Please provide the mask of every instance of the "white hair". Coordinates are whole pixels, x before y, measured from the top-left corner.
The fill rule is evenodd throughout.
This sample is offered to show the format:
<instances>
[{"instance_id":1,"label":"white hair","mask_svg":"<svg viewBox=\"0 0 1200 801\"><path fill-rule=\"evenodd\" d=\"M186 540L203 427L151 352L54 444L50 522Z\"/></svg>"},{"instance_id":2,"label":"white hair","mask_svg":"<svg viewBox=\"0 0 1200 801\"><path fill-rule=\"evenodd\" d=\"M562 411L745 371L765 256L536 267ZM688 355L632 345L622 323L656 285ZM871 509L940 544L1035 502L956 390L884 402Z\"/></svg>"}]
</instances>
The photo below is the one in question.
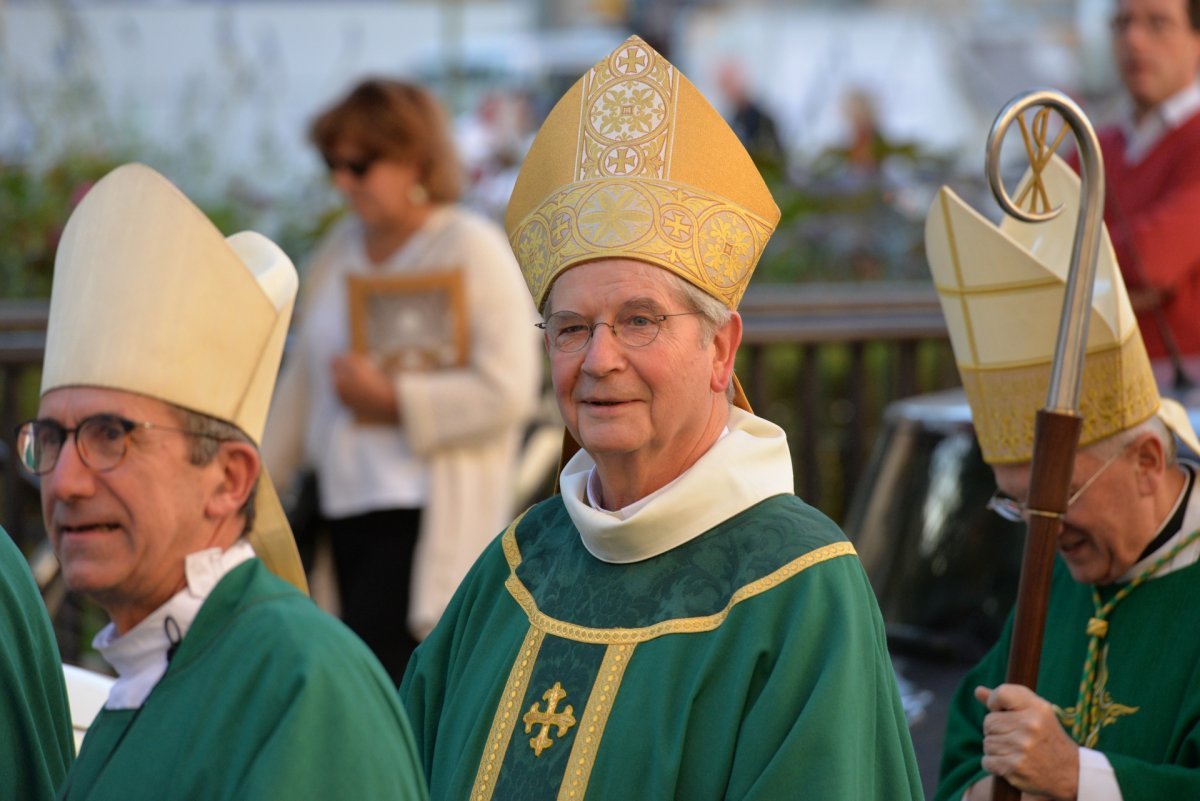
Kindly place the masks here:
<instances>
[{"instance_id":1,"label":"white hair","mask_svg":"<svg viewBox=\"0 0 1200 801\"><path fill-rule=\"evenodd\" d=\"M1136 440L1146 434L1152 434L1161 444L1167 466L1174 465L1177 457L1177 447L1175 437L1162 419L1156 414L1141 423L1093 443L1083 449L1092 455L1102 459L1110 458L1121 452Z\"/></svg>"}]
</instances>

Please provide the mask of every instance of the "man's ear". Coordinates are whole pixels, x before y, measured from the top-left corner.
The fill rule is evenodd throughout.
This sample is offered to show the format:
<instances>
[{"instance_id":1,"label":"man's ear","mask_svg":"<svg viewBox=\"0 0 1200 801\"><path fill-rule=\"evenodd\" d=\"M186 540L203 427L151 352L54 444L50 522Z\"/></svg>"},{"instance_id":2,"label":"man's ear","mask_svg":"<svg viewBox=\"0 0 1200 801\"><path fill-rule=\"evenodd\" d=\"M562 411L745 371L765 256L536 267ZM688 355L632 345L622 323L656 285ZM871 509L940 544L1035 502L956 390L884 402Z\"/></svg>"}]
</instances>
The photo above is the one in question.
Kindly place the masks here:
<instances>
[{"instance_id":1,"label":"man's ear","mask_svg":"<svg viewBox=\"0 0 1200 801\"><path fill-rule=\"evenodd\" d=\"M733 311L728 321L717 330L713 339L714 357L710 387L714 393L723 394L732 380L733 369L738 348L742 340L743 328L741 315Z\"/></svg>"},{"instance_id":2,"label":"man's ear","mask_svg":"<svg viewBox=\"0 0 1200 801\"><path fill-rule=\"evenodd\" d=\"M261 469L261 462L257 449L249 443L236 441L222 442L211 466L218 471L218 480L206 503L205 512L209 517L218 519L231 517L237 514L252 492Z\"/></svg>"},{"instance_id":3,"label":"man's ear","mask_svg":"<svg viewBox=\"0 0 1200 801\"><path fill-rule=\"evenodd\" d=\"M1139 489L1144 492L1149 493L1157 489L1167 470L1167 455L1159 438L1152 433L1144 433L1132 444L1132 449Z\"/></svg>"}]
</instances>

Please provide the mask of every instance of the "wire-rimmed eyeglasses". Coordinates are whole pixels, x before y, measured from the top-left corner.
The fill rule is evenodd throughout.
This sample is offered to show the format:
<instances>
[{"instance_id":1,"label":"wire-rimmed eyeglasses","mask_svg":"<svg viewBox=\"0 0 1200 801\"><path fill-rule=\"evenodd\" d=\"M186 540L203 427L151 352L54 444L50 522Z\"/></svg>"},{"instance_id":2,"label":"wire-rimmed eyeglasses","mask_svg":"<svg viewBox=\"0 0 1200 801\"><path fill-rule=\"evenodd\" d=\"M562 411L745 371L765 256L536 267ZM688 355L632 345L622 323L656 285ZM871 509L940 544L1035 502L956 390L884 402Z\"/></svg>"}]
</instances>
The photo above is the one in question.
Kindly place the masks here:
<instances>
[{"instance_id":1,"label":"wire-rimmed eyeglasses","mask_svg":"<svg viewBox=\"0 0 1200 801\"><path fill-rule=\"evenodd\" d=\"M19 425L16 431L17 452L22 466L35 475L44 475L54 470L67 437L73 434L77 453L84 465L98 472L112 470L122 463L127 450L128 437L135 429L151 429L169 431L220 440L217 436L148 422L132 421L117 415L105 413L83 418L76 427L68 428L51 419L30 420Z\"/></svg>"},{"instance_id":2,"label":"wire-rimmed eyeglasses","mask_svg":"<svg viewBox=\"0 0 1200 801\"><path fill-rule=\"evenodd\" d=\"M1012 522L1022 522L1029 513L1027 505L997 489L988 500L986 507L1001 517ZM1067 499L1066 508L1070 508L1099 477L1127 451L1131 442L1111 456Z\"/></svg>"},{"instance_id":3,"label":"wire-rimmed eyeglasses","mask_svg":"<svg viewBox=\"0 0 1200 801\"><path fill-rule=\"evenodd\" d=\"M577 352L586 347L598 326L604 325L609 327L618 341L627 346L637 348L647 346L657 338L663 322L671 317L701 314L697 311L666 314L650 314L640 310L630 310L619 314L612 323L604 322L589 323L585 317L575 312L557 312L535 326L545 331L549 342L558 351L568 353Z\"/></svg>"}]
</instances>

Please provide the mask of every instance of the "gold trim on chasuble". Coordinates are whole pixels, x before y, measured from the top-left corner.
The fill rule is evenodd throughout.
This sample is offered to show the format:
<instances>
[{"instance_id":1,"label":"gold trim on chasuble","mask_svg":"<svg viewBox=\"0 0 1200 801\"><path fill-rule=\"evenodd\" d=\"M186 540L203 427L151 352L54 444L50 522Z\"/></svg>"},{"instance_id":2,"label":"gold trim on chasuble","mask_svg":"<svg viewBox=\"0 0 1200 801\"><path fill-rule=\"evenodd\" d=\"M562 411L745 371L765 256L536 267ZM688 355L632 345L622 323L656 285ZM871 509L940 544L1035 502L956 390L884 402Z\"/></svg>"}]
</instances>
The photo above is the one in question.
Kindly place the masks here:
<instances>
[{"instance_id":1,"label":"gold trim on chasuble","mask_svg":"<svg viewBox=\"0 0 1200 801\"><path fill-rule=\"evenodd\" d=\"M582 626L555 619L541 612L531 594L515 574L522 560L514 532L523 518L523 512L507 529L502 538L503 550L511 570L505 586L525 612L531 624L496 711L471 795L472 801L490 801L495 790L497 776L517 721L518 707L528 688L529 677L545 634L584 643L607 645L605 656L583 711L558 799L577 801L584 797L603 733L627 666L638 643L669 634L700 633L717 629L735 605L775 587L810 567L837 557L857 555L850 542L833 543L804 554L771 573L736 590L723 609L711 615L667 620L645 627L604 629Z\"/></svg>"},{"instance_id":2,"label":"gold trim on chasuble","mask_svg":"<svg viewBox=\"0 0 1200 801\"><path fill-rule=\"evenodd\" d=\"M489 732L470 797L471 801L490 801L494 793L498 774L518 717L521 702L525 696L533 667L544 638L544 633L532 626L526 635L512 668Z\"/></svg>"},{"instance_id":3,"label":"gold trim on chasuble","mask_svg":"<svg viewBox=\"0 0 1200 801\"><path fill-rule=\"evenodd\" d=\"M755 266L775 226L768 220L718 194L671 179L671 165L680 96L680 76L674 66L639 40L631 40L585 74L572 181L541 201L509 234L538 309L553 278L567 265L608 256L644 260L671 270L736 309L744 290L747 273Z\"/></svg>"}]
</instances>

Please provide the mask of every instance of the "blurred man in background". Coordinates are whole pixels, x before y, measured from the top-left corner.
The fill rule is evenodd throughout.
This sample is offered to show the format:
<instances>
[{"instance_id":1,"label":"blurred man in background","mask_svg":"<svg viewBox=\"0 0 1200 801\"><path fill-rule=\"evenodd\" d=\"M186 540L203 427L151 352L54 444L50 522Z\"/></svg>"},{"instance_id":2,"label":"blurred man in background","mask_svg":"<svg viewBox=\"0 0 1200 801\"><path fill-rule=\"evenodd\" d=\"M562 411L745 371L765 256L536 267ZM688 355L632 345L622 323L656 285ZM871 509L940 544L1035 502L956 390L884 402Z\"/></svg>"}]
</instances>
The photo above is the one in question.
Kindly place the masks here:
<instances>
[{"instance_id":1,"label":"blurred man in background","mask_svg":"<svg viewBox=\"0 0 1200 801\"><path fill-rule=\"evenodd\" d=\"M1112 26L1115 61L1131 105L1126 123L1099 132L1107 180L1106 223L1151 359L1169 355L1200 355L1200 231L1200 109L1200 86L1196 81L1200 63L1200 0L1116 0Z\"/></svg>"}]
</instances>

